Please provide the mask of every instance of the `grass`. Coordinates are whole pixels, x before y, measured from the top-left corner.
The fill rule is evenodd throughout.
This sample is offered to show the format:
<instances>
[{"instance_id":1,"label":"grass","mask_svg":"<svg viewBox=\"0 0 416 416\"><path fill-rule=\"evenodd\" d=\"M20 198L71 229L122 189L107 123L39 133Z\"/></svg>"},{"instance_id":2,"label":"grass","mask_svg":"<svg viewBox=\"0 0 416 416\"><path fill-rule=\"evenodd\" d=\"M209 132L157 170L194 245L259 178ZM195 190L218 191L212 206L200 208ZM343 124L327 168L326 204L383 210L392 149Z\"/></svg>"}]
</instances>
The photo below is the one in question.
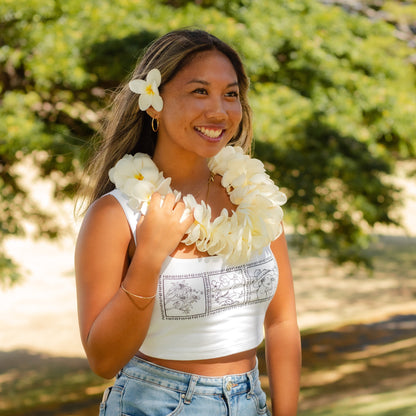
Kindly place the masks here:
<instances>
[{"instance_id":1,"label":"grass","mask_svg":"<svg viewBox=\"0 0 416 416\"><path fill-rule=\"evenodd\" d=\"M355 416L366 416L370 415L385 416L415 416L415 402L416 386L410 386L398 391L364 395L360 395L357 397L351 397L347 399L339 400L331 405L299 413L299 415L318 416L338 416L342 415Z\"/></svg>"},{"instance_id":2,"label":"grass","mask_svg":"<svg viewBox=\"0 0 416 416\"><path fill-rule=\"evenodd\" d=\"M299 416L399 416L414 416L416 405L416 315L410 316L399 316L385 322L384 327L375 328L371 325L350 325L330 333L310 334L305 341L314 347L304 350L304 367L302 382L301 402ZM391 322L402 322L410 323L407 333L398 331L398 336L385 343L386 329ZM323 342L330 336L346 341L342 346L345 350L339 352L339 348L329 349L322 348L328 344ZM368 337L363 337L363 333L366 328ZM358 344L354 341L361 340Z\"/></svg>"},{"instance_id":3,"label":"grass","mask_svg":"<svg viewBox=\"0 0 416 416\"><path fill-rule=\"evenodd\" d=\"M36 354L22 350L8 352L0 352L0 415L5 416L32 415L57 415L65 404L71 411L75 408L77 403L82 403L82 407L89 403L96 405L102 392L109 383L95 375L91 372L85 359L79 358L56 357L40 354Z\"/></svg>"}]
</instances>

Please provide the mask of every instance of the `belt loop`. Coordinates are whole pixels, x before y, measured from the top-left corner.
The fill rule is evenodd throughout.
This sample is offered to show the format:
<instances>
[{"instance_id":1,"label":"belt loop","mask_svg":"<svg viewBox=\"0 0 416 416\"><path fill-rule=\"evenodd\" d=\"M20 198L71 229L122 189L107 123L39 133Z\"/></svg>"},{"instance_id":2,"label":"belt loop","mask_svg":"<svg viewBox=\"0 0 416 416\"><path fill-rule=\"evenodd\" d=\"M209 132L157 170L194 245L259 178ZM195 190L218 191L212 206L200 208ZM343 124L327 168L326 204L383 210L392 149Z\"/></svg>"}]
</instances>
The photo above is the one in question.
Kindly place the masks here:
<instances>
[{"instance_id":1,"label":"belt loop","mask_svg":"<svg viewBox=\"0 0 416 416\"><path fill-rule=\"evenodd\" d=\"M195 375L192 375L190 380L186 394L184 398L184 404L190 405L194 391L197 383L199 379L199 376Z\"/></svg>"},{"instance_id":2,"label":"belt loop","mask_svg":"<svg viewBox=\"0 0 416 416\"><path fill-rule=\"evenodd\" d=\"M251 371L247 373L247 376L249 380L250 388L247 394L247 397L249 397L254 394L255 383L254 381L253 374Z\"/></svg>"}]
</instances>

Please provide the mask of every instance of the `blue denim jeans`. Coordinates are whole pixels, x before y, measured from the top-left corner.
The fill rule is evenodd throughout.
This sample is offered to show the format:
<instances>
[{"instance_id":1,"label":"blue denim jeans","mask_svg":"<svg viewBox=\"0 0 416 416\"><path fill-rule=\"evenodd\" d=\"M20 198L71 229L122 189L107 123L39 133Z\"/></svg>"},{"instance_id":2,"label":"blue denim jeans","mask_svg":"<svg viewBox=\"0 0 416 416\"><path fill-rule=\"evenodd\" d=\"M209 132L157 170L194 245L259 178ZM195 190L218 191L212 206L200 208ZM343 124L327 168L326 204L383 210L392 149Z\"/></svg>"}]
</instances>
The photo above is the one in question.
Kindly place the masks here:
<instances>
[{"instance_id":1,"label":"blue denim jeans","mask_svg":"<svg viewBox=\"0 0 416 416\"><path fill-rule=\"evenodd\" d=\"M208 377L176 371L153 364L139 358L135 356L119 373L113 386L105 391L100 407L100 416L171 416L175 415L188 416L247 416L270 415L266 405L266 396L260 386L259 375L257 366L248 373L218 377Z\"/></svg>"}]
</instances>

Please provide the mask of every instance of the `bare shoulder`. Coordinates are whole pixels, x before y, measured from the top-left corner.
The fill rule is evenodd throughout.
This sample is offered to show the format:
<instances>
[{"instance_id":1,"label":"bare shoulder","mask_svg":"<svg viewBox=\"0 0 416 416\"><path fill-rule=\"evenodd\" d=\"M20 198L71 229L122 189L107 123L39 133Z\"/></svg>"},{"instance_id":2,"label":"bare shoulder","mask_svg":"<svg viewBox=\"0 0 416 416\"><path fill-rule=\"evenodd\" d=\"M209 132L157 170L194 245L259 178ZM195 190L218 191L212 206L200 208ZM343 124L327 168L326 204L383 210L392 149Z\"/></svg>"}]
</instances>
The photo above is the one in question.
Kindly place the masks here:
<instances>
[{"instance_id":1,"label":"bare shoulder","mask_svg":"<svg viewBox=\"0 0 416 416\"><path fill-rule=\"evenodd\" d=\"M86 212L81 228L79 238L83 238L88 237L95 239L97 243L99 238L105 238L120 243L122 240L128 243L131 238L131 234L129 225L124 213L123 209L117 200L112 195L106 195L93 202Z\"/></svg>"},{"instance_id":2,"label":"bare shoulder","mask_svg":"<svg viewBox=\"0 0 416 416\"><path fill-rule=\"evenodd\" d=\"M120 204L114 196L110 195L105 195L92 203L90 207L89 207L85 216L85 221L115 221L118 223L123 221L127 223L123 210Z\"/></svg>"},{"instance_id":3,"label":"bare shoulder","mask_svg":"<svg viewBox=\"0 0 416 416\"><path fill-rule=\"evenodd\" d=\"M129 245L131 241L131 235L130 228L122 208L114 197L110 196L104 196L93 203L88 209L81 227L78 237L75 250L75 268L78 285L81 288L94 282L94 284L107 285L112 288L118 284L125 269L128 256Z\"/></svg>"},{"instance_id":4,"label":"bare shoulder","mask_svg":"<svg viewBox=\"0 0 416 416\"><path fill-rule=\"evenodd\" d=\"M279 283L280 291L286 289L283 289L284 286L291 287L293 279L288 250L287 241L283 230L279 237L271 243L271 248L277 262L279 270Z\"/></svg>"},{"instance_id":5,"label":"bare shoulder","mask_svg":"<svg viewBox=\"0 0 416 416\"><path fill-rule=\"evenodd\" d=\"M282 230L282 231L278 238L271 242L271 248L277 260L278 259L288 256L288 251L287 242L284 230Z\"/></svg>"},{"instance_id":6,"label":"bare shoulder","mask_svg":"<svg viewBox=\"0 0 416 416\"><path fill-rule=\"evenodd\" d=\"M93 202L90 206L87 211L86 218L91 215L96 216L118 216L123 217L124 215L123 210L120 204L114 196L110 195L105 195Z\"/></svg>"}]
</instances>

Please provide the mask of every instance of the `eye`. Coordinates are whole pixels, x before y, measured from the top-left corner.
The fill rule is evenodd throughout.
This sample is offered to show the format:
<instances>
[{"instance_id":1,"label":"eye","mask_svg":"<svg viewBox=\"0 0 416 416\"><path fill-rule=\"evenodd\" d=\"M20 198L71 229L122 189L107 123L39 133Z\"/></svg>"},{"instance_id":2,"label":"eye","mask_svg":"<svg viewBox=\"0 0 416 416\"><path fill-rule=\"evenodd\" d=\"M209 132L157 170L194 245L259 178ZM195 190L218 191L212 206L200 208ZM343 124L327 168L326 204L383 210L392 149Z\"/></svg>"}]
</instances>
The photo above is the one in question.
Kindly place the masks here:
<instances>
[{"instance_id":1,"label":"eye","mask_svg":"<svg viewBox=\"0 0 416 416\"><path fill-rule=\"evenodd\" d=\"M230 91L225 94L226 97L231 98L239 98L239 92L237 91Z\"/></svg>"},{"instance_id":2,"label":"eye","mask_svg":"<svg viewBox=\"0 0 416 416\"><path fill-rule=\"evenodd\" d=\"M191 92L194 92L192 93L198 94L207 95L208 93L206 89L204 88L197 88Z\"/></svg>"}]
</instances>

